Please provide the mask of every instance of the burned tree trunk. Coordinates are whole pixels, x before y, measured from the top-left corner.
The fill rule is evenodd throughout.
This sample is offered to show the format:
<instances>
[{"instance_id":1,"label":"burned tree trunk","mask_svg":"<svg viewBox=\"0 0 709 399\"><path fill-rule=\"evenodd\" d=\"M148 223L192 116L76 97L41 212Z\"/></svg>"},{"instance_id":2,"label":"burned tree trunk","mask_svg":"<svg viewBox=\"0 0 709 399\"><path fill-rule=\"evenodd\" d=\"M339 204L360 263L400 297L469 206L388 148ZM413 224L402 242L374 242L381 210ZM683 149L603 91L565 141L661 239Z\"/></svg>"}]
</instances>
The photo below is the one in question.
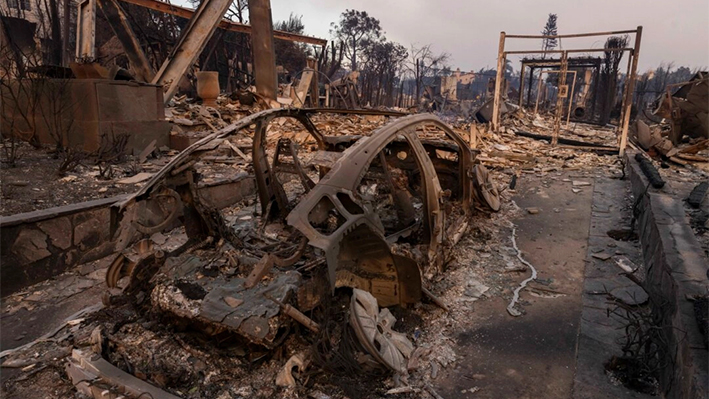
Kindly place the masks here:
<instances>
[{"instance_id":1,"label":"burned tree trunk","mask_svg":"<svg viewBox=\"0 0 709 399\"><path fill-rule=\"evenodd\" d=\"M600 120L600 124L607 124L610 120L610 115L615 103L616 94L618 79L619 66L623 55L623 51L605 51L603 63L601 70L602 93L600 96L600 109L601 107ZM628 40L628 36L612 36L606 42L605 49L617 49L626 47Z\"/></svg>"},{"instance_id":2,"label":"burned tree trunk","mask_svg":"<svg viewBox=\"0 0 709 399\"><path fill-rule=\"evenodd\" d=\"M51 27L52 47L49 52L50 56L50 64L57 65L61 64L63 56L62 43L62 36L60 18L59 8L57 0L49 0L50 9Z\"/></svg>"},{"instance_id":3,"label":"burned tree trunk","mask_svg":"<svg viewBox=\"0 0 709 399\"><path fill-rule=\"evenodd\" d=\"M63 14L62 29L63 27L62 36L62 64L65 66L69 64L70 60L69 42L70 28L70 17L71 13L70 6L70 0L63 0Z\"/></svg>"}]
</instances>

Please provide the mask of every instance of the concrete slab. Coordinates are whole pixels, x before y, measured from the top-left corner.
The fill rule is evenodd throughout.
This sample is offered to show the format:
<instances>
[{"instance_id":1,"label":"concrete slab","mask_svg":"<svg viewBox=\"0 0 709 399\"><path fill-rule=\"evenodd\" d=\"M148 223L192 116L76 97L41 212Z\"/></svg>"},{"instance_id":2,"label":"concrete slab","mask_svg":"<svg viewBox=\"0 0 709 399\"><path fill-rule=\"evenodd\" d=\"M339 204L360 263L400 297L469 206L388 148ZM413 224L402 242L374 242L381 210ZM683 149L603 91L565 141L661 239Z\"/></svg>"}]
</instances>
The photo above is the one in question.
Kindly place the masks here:
<instances>
[{"instance_id":1,"label":"concrete slab","mask_svg":"<svg viewBox=\"0 0 709 399\"><path fill-rule=\"evenodd\" d=\"M537 177L527 176L519 182L515 202L523 209L534 207L541 211L535 215L525 212L516 220L518 243L524 257L538 269L539 280L549 284L548 288L566 294L552 299L531 295L527 289L521 292L521 307L526 314L513 318L505 310L511 296L509 292L501 298L476 302L475 315L476 320L472 328L458 334L455 351L465 358L459 362L460 367L436 383L436 390L445 398L567 398L571 396L575 365L577 340L581 311L581 296L591 209L592 190L587 189L575 195L569 188L569 184L562 181L563 176L545 183ZM475 392L460 393L473 385L480 389ZM471 381L471 376L486 376L479 380ZM519 277L519 282L530 274L526 273Z\"/></svg>"}]
</instances>

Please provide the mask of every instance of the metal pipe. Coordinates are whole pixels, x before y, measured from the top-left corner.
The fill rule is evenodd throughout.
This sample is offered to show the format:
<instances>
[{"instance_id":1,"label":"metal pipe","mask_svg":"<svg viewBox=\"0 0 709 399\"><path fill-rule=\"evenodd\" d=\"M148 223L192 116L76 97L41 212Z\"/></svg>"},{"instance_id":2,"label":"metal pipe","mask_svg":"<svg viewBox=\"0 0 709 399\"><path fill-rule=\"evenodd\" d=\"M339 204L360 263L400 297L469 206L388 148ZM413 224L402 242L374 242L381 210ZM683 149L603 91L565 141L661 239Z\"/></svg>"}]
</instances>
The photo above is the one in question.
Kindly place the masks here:
<instances>
[{"instance_id":1,"label":"metal pipe","mask_svg":"<svg viewBox=\"0 0 709 399\"><path fill-rule=\"evenodd\" d=\"M273 297L268 293L264 293L264 297L272 301L278 305L284 313L303 325L304 326L315 333L317 333L321 330L319 324L311 319L294 307L289 304L281 302Z\"/></svg>"},{"instance_id":2,"label":"metal pipe","mask_svg":"<svg viewBox=\"0 0 709 399\"><path fill-rule=\"evenodd\" d=\"M77 20L76 57L78 59L86 58L91 59L95 59L95 29L96 9L97 5L95 0L85 0L78 4Z\"/></svg>"}]
</instances>

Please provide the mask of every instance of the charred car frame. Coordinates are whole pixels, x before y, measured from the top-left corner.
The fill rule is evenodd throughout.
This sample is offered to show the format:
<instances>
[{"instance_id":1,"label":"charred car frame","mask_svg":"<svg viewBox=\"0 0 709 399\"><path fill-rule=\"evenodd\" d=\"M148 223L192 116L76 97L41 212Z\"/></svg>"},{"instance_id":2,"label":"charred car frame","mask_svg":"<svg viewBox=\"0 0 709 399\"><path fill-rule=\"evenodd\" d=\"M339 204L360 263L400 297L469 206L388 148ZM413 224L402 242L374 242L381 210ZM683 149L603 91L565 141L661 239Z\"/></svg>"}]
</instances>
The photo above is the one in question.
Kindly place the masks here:
<instances>
[{"instance_id":1,"label":"charred car frame","mask_svg":"<svg viewBox=\"0 0 709 399\"><path fill-rule=\"evenodd\" d=\"M310 117L328 111L305 109L282 109L257 112L196 142L175 157L134 194L112 208L112 230L127 223L146 237L182 225L189 240L168 254L156 249L145 239L117 256L106 276L108 287L117 288L119 279L129 276L122 293L150 295L151 305L174 316L200 324L211 334L236 333L268 348L277 344L285 332L282 319L287 315L307 325L307 318L302 313L312 309L338 287L356 288L371 293L382 307L415 303L428 294L425 281L443 269L449 249L460 239L478 202L494 210L500 209L496 190L483 166L475 163L475 153L459 135L433 114L403 115L373 111L346 111L353 113L396 117L368 135L322 135ZM201 157L235 134L252 134L252 167L257 190L258 208L241 207L229 218L202 202L197 186L201 176L195 167ZM282 137L269 147L267 141L269 123L280 118L293 118L309 134L310 150L305 152L294 140ZM160 209L158 220L145 217L147 209Z\"/></svg>"}]
</instances>

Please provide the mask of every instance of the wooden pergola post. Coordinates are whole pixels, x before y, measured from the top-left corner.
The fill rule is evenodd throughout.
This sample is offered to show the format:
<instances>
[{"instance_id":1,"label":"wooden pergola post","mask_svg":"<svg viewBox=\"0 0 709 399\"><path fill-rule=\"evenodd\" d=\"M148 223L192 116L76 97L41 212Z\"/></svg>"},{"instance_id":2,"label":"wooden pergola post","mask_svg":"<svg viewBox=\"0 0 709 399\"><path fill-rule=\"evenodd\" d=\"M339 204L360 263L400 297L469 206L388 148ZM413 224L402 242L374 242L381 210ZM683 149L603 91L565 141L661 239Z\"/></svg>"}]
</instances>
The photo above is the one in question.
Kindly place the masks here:
<instances>
[{"instance_id":1,"label":"wooden pergola post","mask_svg":"<svg viewBox=\"0 0 709 399\"><path fill-rule=\"evenodd\" d=\"M505 57L504 49L505 45L505 33L503 30L500 34L498 54L497 69L493 102L492 125L492 131L498 131L500 122L500 108L502 81L504 77Z\"/></svg>"},{"instance_id":2,"label":"wooden pergola post","mask_svg":"<svg viewBox=\"0 0 709 399\"><path fill-rule=\"evenodd\" d=\"M566 91L566 96L568 96L568 88L566 84L566 79L568 64L568 55L564 52L561 57L561 62L559 74L558 86L559 90L557 94L557 102L555 111L554 126L552 136L551 145L555 147L558 143L558 138L560 131L562 115L563 115L563 108L564 98L561 94L563 87Z\"/></svg>"},{"instance_id":3,"label":"wooden pergola post","mask_svg":"<svg viewBox=\"0 0 709 399\"><path fill-rule=\"evenodd\" d=\"M632 53L632 64L628 81L626 84L626 94L623 103L623 113L622 124L619 147L619 155L623 156L627 143L627 139L633 95L637 76L637 67L641 41L642 31L642 26L638 26L635 41L634 49Z\"/></svg>"}]
</instances>

